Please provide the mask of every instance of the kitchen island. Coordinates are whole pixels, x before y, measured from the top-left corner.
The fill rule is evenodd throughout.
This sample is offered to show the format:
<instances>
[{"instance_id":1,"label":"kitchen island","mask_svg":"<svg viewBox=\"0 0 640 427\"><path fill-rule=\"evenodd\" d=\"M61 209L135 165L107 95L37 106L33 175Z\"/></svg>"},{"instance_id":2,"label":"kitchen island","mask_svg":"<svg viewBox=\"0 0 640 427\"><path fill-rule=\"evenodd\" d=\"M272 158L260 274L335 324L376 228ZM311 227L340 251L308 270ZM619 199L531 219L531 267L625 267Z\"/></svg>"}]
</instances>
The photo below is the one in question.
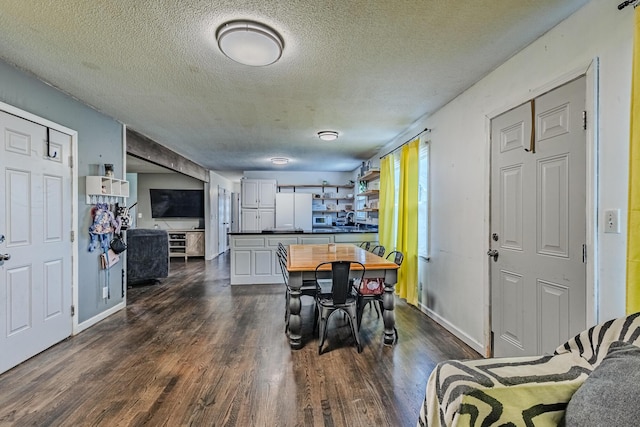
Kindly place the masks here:
<instances>
[{"instance_id":1,"label":"kitchen island","mask_svg":"<svg viewBox=\"0 0 640 427\"><path fill-rule=\"evenodd\" d=\"M316 229L309 231L290 229L270 229L259 231L229 232L231 257L230 274L230 285L259 284L272 284L283 283L283 279L276 254L278 243L285 245L298 244L357 243L365 241L378 242L378 236L377 229L350 227L333 227Z\"/></svg>"}]
</instances>

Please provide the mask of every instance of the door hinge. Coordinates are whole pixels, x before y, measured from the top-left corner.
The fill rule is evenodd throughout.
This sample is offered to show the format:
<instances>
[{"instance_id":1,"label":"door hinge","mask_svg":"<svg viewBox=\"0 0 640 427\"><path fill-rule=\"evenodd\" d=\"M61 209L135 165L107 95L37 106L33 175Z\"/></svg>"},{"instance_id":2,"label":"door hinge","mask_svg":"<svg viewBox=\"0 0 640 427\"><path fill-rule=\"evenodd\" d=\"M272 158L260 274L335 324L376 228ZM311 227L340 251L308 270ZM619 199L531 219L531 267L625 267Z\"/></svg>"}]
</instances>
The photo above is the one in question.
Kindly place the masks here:
<instances>
[{"instance_id":1,"label":"door hinge","mask_svg":"<svg viewBox=\"0 0 640 427\"><path fill-rule=\"evenodd\" d=\"M71 311L71 313L72 318L75 314L75 307L73 304L71 307L70 313Z\"/></svg>"},{"instance_id":2,"label":"door hinge","mask_svg":"<svg viewBox=\"0 0 640 427\"><path fill-rule=\"evenodd\" d=\"M70 155L69 158L69 167L72 168L73 168L73 156Z\"/></svg>"},{"instance_id":3,"label":"door hinge","mask_svg":"<svg viewBox=\"0 0 640 427\"><path fill-rule=\"evenodd\" d=\"M585 263L586 263L587 255L587 248L586 244L583 244L582 247L582 262Z\"/></svg>"},{"instance_id":4,"label":"door hinge","mask_svg":"<svg viewBox=\"0 0 640 427\"><path fill-rule=\"evenodd\" d=\"M70 235L70 241L73 242L75 241L75 231L73 230L71 230Z\"/></svg>"},{"instance_id":5,"label":"door hinge","mask_svg":"<svg viewBox=\"0 0 640 427\"><path fill-rule=\"evenodd\" d=\"M587 130L587 112L585 109L582 113L583 129L586 130Z\"/></svg>"}]
</instances>

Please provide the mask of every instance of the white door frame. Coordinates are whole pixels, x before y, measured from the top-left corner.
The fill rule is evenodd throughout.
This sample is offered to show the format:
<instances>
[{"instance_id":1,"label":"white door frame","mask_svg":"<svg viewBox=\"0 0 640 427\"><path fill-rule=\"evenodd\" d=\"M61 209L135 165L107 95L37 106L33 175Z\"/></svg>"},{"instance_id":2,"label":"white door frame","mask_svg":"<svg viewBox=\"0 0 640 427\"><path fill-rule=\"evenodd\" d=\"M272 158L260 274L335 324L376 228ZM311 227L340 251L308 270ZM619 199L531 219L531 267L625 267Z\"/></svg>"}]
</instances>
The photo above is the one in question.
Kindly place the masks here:
<instances>
[{"instance_id":1,"label":"white door frame","mask_svg":"<svg viewBox=\"0 0 640 427\"><path fill-rule=\"evenodd\" d=\"M518 94L507 100L504 105L488 114L485 118L485 157L490 160L485 176L485 186L488 190L485 199L485 211L484 232L488 248L491 231L490 226L491 167L490 163L491 155L491 120L496 117L530 100L538 97L575 79L582 76L586 76L586 109L587 113L586 148L586 234L587 255L586 260L586 325L594 325L599 321L598 298L599 285L597 272L598 234L598 139L599 98L598 88L599 74L599 59L596 57L587 64L566 73L538 88ZM484 265L484 315L485 323L484 328L485 334L484 339L485 357L491 357L491 290L489 257Z\"/></svg>"},{"instance_id":2,"label":"white door frame","mask_svg":"<svg viewBox=\"0 0 640 427\"><path fill-rule=\"evenodd\" d=\"M78 267L77 263L78 257L78 242L79 238L78 231L78 150L77 142L78 140L78 132L43 118L0 101L0 110L52 129L71 136L71 154L73 159L71 175L71 204L69 212L71 213L71 231L75 237L72 243L71 268L72 303L75 308L75 311L72 317L72 334L74 335L80 332L78 321Z\"/></svg>"}]
</instances>

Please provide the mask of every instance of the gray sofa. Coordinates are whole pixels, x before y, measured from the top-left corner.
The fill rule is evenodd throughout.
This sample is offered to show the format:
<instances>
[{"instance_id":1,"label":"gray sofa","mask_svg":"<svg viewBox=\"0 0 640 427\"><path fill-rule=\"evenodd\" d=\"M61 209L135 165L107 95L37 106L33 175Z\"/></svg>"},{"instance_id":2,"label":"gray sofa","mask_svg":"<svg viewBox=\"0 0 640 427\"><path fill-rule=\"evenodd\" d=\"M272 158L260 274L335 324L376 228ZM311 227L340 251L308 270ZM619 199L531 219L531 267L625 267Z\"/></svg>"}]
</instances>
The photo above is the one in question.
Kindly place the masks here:
<instances>
[{"instance_id":1,"label":"gray sofa","mask_svg":"<svg viewBox=\"0 0 640 427\"><path fill-rule=\"evenodd\" d=\"M130 229L126 231L127 249L127 284L139 284L168 277L169 271L169 245L168 234L166 230L146 229Z\"/></svg>"}]
</instances>

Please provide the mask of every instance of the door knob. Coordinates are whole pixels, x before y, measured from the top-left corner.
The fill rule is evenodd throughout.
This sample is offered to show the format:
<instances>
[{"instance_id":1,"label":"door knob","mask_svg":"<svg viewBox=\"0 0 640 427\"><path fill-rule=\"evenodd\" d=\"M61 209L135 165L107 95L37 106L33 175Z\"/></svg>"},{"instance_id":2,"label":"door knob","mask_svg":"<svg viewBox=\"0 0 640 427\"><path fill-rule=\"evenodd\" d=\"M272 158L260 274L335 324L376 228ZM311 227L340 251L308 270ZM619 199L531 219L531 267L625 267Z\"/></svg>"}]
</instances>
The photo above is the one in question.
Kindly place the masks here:
<instances>
[{"instance_id":1,"label":"door knob","mask_svg":"<svg viewBox=\"0 0 640 427\"><path fill-rule=\"evenodd\" d=\"M10 260L11 256L10 254L0 254L0 261L5 261Z\"/></svg>"},{"instance_id":2,"label":"door knob","mask_svg":"<svg viewBox=\"0 0 640 427\"><path fill-rule=\"evenodd\" d=\"M500 253L496 250L489 250L487 253L488 256L493 257L494 261L497 261L499 254Z\"/></svg>"}]
</instances>

